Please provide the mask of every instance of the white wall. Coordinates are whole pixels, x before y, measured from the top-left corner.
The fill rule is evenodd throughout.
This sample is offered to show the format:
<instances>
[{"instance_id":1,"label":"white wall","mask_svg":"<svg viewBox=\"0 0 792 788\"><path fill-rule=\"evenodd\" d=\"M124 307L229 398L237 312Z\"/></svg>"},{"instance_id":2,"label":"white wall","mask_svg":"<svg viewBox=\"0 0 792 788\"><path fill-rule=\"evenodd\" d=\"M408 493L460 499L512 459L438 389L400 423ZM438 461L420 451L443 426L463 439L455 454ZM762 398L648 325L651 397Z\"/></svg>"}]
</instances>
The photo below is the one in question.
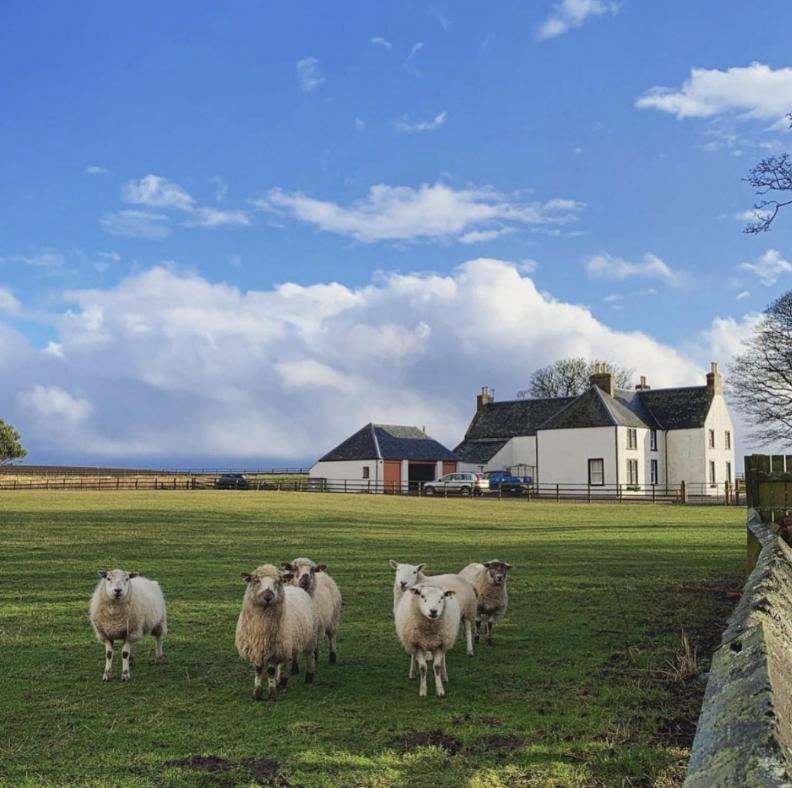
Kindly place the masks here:
<instances>
[{"instance_id":1,"label":"white wall","mask_svg":"<svg viewBox=\"0 0 792 788\"><path fill-rule=\"evenodd\" d=\"M518 436L508 441L483 467L483 471L499 471L520 464L536 467L536 452L537 440L535 436ZM460 463L459 471L477 471L482 470L482 466L478 464L466 463Z\"/></svg>"},{"instance_id":2,"label":"white wall","mask_svg":"<svg viewBox=\"0 0 792 788\"><path fill-rule=\"evenodd\" d=\"M377 481L382 482L383 476L382 460L373 459L371 460L337 461L317 462L309 471L309 478L320 478L344 480L357 480L364 481L363 474L363 467L368 465L372 485Z\"/></svg>"},{"instance_id":3,"label":"white wall","mask_svg":"<svg viewBox=\"0 0 792 788\"><path fill-rule=\"evenodd\" d=\"M588 484L588 459L602 458L604 462L604 480L606 485L613 485L617 484L616 471L616 428L612 427L541 430L537 433L537 481L541 484L555 483L584 485Z\"/></svg>"},{"instance_id":4,"label":"white wall","mask_svg":"<svg viewBox=\"0 0 792 788\"><path fill-rule=\"evenodd\" d=\"M633 459L638 460L638 484L642 486L651 484L651 459L658 460L658 488L665 486L665 444L663 431L657 430L657 451L651 451L651 430L647 428L636 428L637 449L628 449L628 427L617 426L619 453L619 482L623 485L628 484L628 460Z\"/></svg>"}]
</instances>

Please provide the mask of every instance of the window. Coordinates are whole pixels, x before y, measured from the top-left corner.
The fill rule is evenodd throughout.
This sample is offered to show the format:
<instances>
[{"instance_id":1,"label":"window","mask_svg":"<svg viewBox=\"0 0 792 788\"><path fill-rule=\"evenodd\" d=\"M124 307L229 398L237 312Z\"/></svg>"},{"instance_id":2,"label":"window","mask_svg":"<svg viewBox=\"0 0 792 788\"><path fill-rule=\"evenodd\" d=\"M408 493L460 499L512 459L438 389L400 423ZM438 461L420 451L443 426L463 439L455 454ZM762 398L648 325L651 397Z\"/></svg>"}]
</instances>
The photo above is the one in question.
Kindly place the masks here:
<instances>
[{"instance_id":1,"label":"window","mask_svg":"<svg viewBox=\"0 0 792 788\"><path fill-rule=\"evenodd\" d=\"M659 482L658 461L653 458L650 462L650 483L653 485L657 485Z\"/></svg>"},{"instance_id":2,"label":"window","mask_svg":"<svg viewBox=\"0 0 792 788\"><path fill-rule=\"evenodd\" d=\"M627 449L637 449L637 429L633 428L628 428L628 434Z\"/></svg>"},{"instance_id":3,"label":"window","mask_svg":"<svg viewBox=\"0 0 792 788\"><path fill-rule=\"evenodd\" d=\"M363 466L362 471L362 478L365 479L369 479L370 477L370 466Z\"/></svg>"},{"instance_id":4,"label":"window","mask_svg":"<svg viewBox=\"0 0 792 788\"><path fill-rule=\"evenodd\" d=\"M657 451L657 429L650 429L650 451Z\"/></svg>"},{"instance_id":5,"label":"window","mask_svg":"<svg viewBox=\"0 0 792 788\"><path fill-rule=\"evenodd\" d=\"M731 462L726 461L726 481L730 482L732 481L731 466Z\"/></svg>"},{"instance_id":6,"label":"window","mask_svg":"<svg viewBox=\"0 0 792 788\"><path fill-rule=\"evenodd\" d=\"M716 483L716 477L715 462L710 460L709 467L710 485L714 486Z\"/></svg>"},{"instance_id":7,"label":"window","mask_svg":"<svg viewBox=\"0 0 792 788\"><path fill-rule=\"evenodd\" d=\"M631 459L627 461L628 480L628 484L632 486L638 485L638 460Z\"/></svg>"},{"instance_id":8,"label":"window","mask_svg":"<svg viewBox=\"0 0 792 788\"><path fill-rule=\"evenodd\" d=\"M709 430L709 447L711 448L715 448L715 431L713 430Z\"/></svg>"},{"instance_id":9,"label":"window","mask_svg":"<svg viewBox=\"0 0 792 788\"><path fill-rule=\"evenodd\" d=\"M729 430L725 431L725 448L727 449L731 449L731 434Z\"/></svg>"},{"instance_id":10,"label":"window","mask_svg":"<svg viewBox=\"0 0 792 788\"><path fill-rule=\"evenodd\" d=\"M604 486L604 459L588 459L588 476L589 484L593 486Z\"/></svg>"}]
</instances>

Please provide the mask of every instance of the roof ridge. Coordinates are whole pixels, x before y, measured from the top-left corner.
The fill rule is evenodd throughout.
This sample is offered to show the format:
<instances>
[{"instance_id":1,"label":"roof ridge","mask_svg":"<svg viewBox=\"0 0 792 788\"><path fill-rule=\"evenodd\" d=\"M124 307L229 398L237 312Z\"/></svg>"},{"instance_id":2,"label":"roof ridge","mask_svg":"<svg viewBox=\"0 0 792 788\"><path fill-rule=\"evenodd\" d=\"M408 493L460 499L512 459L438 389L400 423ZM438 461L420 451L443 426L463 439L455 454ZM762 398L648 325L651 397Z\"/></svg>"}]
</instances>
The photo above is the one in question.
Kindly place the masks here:
<instances>
[{"instance_id":1,"label":"roof ridge","mask_svg":"<svg viewBox=\"0 0 792 788\"><path fill-rule=\"evenodd\" d=\"M377 455L377 459L383 459L382 453L380 447L378 438L376 434L376 425L372 422L369 424Z\"/></svg>"},{"instance_id":2,"label":"roof ridge","mask_svg":"<svg viewBox=\"0 0 792 788\"><path fill-rule=\"evenodd\" d=\"M593 388L601 401L605 407L613 426L619 426L619 420L614 413L608 400L613 400L614 398L609 393L607 400L605 396L607 393L599 386L593 383L589 390L589 391Z\"/></svg>"},{"instance_id":3,"label":"roof ridge","mask_svg":"<svg viewBox=\"0 0 792 788\"><path fill-rule=\"evenodd\" d=\"M538 425L536 429L537 432L545 426L548 423L559 417L567 410L573 406L584 394L588 393L588 388L586 391L576 396L558 411L543 422Z\"/></svg>"}]
</instances>

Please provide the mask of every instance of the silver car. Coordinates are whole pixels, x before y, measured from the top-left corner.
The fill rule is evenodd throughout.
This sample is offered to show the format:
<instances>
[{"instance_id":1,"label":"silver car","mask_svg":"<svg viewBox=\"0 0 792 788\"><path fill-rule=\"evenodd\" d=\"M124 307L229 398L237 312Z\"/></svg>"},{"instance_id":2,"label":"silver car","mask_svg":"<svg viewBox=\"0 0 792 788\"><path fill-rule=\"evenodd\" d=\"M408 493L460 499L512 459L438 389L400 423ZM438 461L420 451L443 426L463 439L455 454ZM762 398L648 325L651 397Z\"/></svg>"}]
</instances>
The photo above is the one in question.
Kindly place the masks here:
<instances>
[{"instance_id":1,"label":"silver car","mask_svg":"<svg viewBox=\"0 0 792 788\"><path fill-rule=\"evenodd\" d=\"M435 481L425 483L423 487L423 494L428 496L437 495L459 495L464 496L479 495L489 490L489 480L484 478L482 474L473 472L459 472L444 475Z\"/></svg>"}]
</instances>

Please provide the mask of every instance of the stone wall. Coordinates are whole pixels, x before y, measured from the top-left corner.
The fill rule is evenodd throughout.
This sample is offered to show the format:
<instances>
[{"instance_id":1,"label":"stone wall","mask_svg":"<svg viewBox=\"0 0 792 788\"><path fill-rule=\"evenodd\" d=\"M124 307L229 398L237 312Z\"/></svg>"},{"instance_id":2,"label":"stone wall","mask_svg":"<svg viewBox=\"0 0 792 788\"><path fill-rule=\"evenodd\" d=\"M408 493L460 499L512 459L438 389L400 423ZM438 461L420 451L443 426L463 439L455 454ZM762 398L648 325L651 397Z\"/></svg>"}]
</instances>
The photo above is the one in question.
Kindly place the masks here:
<instances>
[{"instance_id":1,"label":"stone wall","mask_svg":"<svg viewBox=\"0 0 792 788\"><path fill-rule=\"evenodd\" d=\"M717 786L792 786L792 549L762 522L754 510L749 510L748 527L749 570L755 561L740 601L729 620L720 645L714 654L685 783L686 788L713 788Z\"/></svg>"}]
</instances>

